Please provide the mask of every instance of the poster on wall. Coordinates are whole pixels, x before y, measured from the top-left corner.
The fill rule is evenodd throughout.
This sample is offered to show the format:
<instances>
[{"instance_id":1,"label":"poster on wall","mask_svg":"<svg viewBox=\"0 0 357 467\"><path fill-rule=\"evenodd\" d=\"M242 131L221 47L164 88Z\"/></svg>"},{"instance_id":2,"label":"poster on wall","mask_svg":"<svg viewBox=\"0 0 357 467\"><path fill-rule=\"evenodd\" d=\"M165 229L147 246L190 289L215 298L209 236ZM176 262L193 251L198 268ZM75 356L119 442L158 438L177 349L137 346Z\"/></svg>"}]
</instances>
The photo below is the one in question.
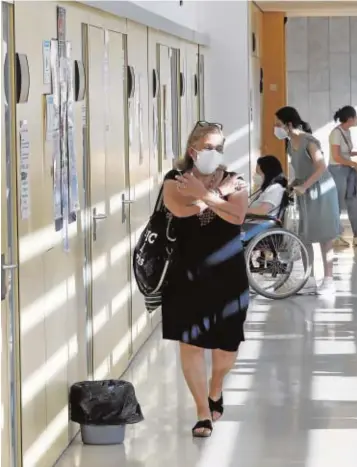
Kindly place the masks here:
<instances>
[{"instance_id":1,"label":"poster on wall","mask_svg":"<svg viewBox=\"0 0 357 467\"><path fill-rule=\"evenodd\" d=\"M61 56L60 59L59 80L60 88L60 137L61 159L61 189L62 207L63 229L63 246L65 251L69 251L69 237L68 233L69 215L69 178L68 169L69 165L68 154L68 130L67 126L68 114L68 103L67 99L68 87L68 66L66 57Z\"/></svg>"},{"instance_id":2,"label":"poster on wall","mask_svg":"<svg viewBox=\"0 0 357 467\"><path fill-rule=\"evenodd\" d=\"M44 40L43 43L43 84L50 84L51 82L51 41L49 40Z\"/></svg>"},{"instance_id":3,"label":"poster on wall","mask_svg":"<svg viewBox=\"0 0 357 467\"><path fill-rule=\"evenodd\" d=\"M65 43L66 37L66 9L58 6L57 9L57 35L59 47L59 56L61 57L65 57L66 53L66 41Z\"/></svg>"},{"instance_id":4,"label":"poster on wall","mask_svg":"<svg viewBox=\"0 0 357 467\"><path fill-rule=\"evenodd\" d=\"M57 129L52 132L52 152L53 174L53 189L54 211L54 220L57 221L62 218L61 184L61 150L60 143L61 139L60 132L60 94L59 81L58 40L51 40L51 66L52 88L52 100L54 119L57 123Z\"/></svg>"},{"instance_id":5,"label":"poster on wall","mask_svg":"<svg viewBox=\"0 0 357 467\"><path fill-rule=\"evenodd\" d=\"M68 118L67 122L68 132L67 136L68 138L68 160L69 194L69 213L76 213L79 209L79 196L78 185L77 162L75 148L75 139L74 116L74 96L73 61L71 58L71 43L67 41L67 73L68 81L67 108Z\"/></svg>"},{"instance_id":6,"label":"poster on wall","mask_svg":"<svg viewBox=\"0 0 357 467\"><path fill-rule=\"evenodd\" d=\"M29 175L30 153L30 145L28 128L28 124L26 120L20 121L20 201L21 219L24 220L28 219L30 216L30 198Z\"/></svg>"},{"instance_id":7,"label":"poster on wall","mask_svg":"<svg viewBox=\"0 0 357 467\"><path fill-rule=\"evenodd\" d=\"M55 132L59 130L59 117L58 112L55 111L54 99L54 95L46 95L46 139L47 141L51 141L53 140L53 136Z\"/></svg>"}]
</instances>

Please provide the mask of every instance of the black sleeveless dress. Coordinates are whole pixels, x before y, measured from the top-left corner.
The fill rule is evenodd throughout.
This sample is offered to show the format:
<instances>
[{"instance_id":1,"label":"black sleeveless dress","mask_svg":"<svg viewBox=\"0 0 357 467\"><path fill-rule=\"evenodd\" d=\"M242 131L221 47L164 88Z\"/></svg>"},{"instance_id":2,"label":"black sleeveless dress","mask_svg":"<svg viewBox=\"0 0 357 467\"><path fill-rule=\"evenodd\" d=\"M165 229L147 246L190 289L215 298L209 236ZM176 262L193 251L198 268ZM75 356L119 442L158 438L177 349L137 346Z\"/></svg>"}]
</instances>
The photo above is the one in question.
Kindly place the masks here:
<instances>
[{"instance_id":1,"label":"black sleeveless dress","mask_svg":"<svg viewBox=\"0 0 357 467\"><path fill-rule=\"evenodd\" d=\"M240 342L244 341L244 324L249 302L249 288L243 248L240 236L241 228L225 221L208 209L203 215L186 218L173 218L177 237L177 250L176 259L169 271L166 284L163 290L162 317L163 321L163 339L178 341L207 349L219 349L233 352L238 349ZM174 170L168 173L164 180L174 180L178 172Z\"/></svg>"}]
</instances>

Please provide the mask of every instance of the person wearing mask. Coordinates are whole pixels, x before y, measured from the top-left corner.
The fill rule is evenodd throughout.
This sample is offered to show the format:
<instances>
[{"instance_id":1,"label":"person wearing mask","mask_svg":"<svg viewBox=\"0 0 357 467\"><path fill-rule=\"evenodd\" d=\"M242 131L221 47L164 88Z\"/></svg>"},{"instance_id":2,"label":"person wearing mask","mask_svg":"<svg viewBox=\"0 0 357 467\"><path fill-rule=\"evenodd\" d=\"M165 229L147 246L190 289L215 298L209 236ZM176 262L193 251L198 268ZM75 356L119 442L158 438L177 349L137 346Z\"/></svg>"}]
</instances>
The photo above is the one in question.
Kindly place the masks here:
<instances>
[{"instance_id":1,"label":"person wearing mask","mask_svg":"<svg viewBox=\"0 0 357 467\"><path fill-rule=\"evenodd\" d=\"M308 247L312 263L314 262L313 243L320 243L324 269L324 279L322 284L318 289L313 270L312 275L301 293L316 293L320 294L334 292L333 271L333 241L339 234L340 227L337 189L333 179L327 168L321 149L321 145L319 141L306 131L309 127L301 118L297 110L292 107L283 107L276 112L276 124L273 132L278 139L283 140L288 139L288 151L296 178L293 183L294 189L297 195L299 212L299 234Z\"/></svg>"},{"instance_id":2,"label":"person wearing mask","mask_svg":"<svg viewBox=\"0 0 357 467\"><path fill-rule=\"evenodd\" d=\"M235 363L239 345L244 339L244 326L249 300L249 287L243 248L240 237L241 226L246 214L248 199L246 187L237 183L237 175L227 173L222 166L224 141L221 125L202 121L197 123L188 139L186 153L177 170L172 170L166 175L164 183L164 205L172 215L176 235L177 255L169 272L162 299L163 339L179 341L181 362L183 373L196 405L198 421L192 431L194 437L209 437L213 429L212 423L223 415L223 379ZM212 375L208 385L206 370L205 349L212 350Z\"/></svg>"},{"instance_id":3,"label":"person wearing mask","mask_svg":"<svg viewBox=\"0 0 357 467\"><path fill-rule=\"evenodd\" d=\"M353 146L350 129L357 126L357 114L355 108L351 106L344 106L335 113L334 118L335 122L339 122L339 125L334 128L330 135L330 162L329 169L335 181L338 191L340 214L343 206L346 206L349 220L352 228L353 236L353 245L357 248L357 162L353 160L353 156L357 156L357 152L353 150ZM335 246L348 247L349 243L340 235L335 241Z\"/></svg>"},{"instance_id":4,"label":"person wearing mask","mask_svg":"<svg viewBox=\"0 0 357 467\"><path fill-rule=\"evenodd\" d=\"M259 189L248 209L247 214L278 216L284 193L288 184L287 179L283 173L282 165L276 157L272 155L266 155L257 160L256 172L254 178L254 183Z\"/></svg>"}]
</instances>

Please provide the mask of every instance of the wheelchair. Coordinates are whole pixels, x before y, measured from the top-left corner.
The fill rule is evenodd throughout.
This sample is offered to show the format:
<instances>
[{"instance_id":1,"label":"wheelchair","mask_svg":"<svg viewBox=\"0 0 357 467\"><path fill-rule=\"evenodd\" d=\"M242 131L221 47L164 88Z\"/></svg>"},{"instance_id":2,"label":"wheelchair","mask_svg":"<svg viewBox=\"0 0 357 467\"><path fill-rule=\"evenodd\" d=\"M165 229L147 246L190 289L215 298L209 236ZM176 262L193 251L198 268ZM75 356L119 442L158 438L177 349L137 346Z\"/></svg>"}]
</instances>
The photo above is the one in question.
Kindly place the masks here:
<instances>
[{"instance_id":1,"label":"wheelchair","mask_svg":"<svg viewBox=\"0 0 357 467\"><path fill-rule=\"evenodd\" d=\"M307 248L301 239L294 232L284 228L284 221L288 206L295 202L290 192L286 190L277 216L261 215L252 215L248 214L242 227L241 237L245 252L246 264L249 283L252 291L268 299L284 299L294 295L303 288L311 274L312 266Z\"/></svg>"}]
</instances>

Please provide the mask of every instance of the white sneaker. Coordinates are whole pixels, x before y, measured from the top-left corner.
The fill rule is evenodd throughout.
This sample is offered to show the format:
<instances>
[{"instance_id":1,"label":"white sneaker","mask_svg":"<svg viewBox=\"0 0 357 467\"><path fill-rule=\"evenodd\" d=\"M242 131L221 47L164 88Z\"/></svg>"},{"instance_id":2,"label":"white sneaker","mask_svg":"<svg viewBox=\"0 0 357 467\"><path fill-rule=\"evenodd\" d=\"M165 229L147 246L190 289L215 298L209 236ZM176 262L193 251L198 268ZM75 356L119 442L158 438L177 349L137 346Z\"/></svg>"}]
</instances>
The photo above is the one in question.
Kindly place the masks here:
<instances>
[{"instance_id":1,"label":"white sneaker","mask_svg":"<svg viewBox=\"0 0 357 467\"><path fill-rule=\"evenodd\" d=\"M317 292L318 295L331 295L335 294L336 290L334 281L332 277L325 277L321 285L318 287Z\"/></svg>"},{"instance_id":2,"label":"white sneaker","mask_svg":"<svg viewBox=\"0 0 357 467\"><path fill-rule=\"evenodd\" d=\"M309 277L309 278L305 285L297 294L302 295L306 295L311 294L316 295L317 293L317 286L316 281L314 277Z\"/></svg>"},{"instance_id":3,"label":"white sneaker","mask_svg":"<svg viewBox=\"0 0 357 467\"><path fill-rule=\"evenodd\" d=\"M340 236L336 238L333 243L333 246L339 248L348 248L350 245L348 241L346 240L341 236Z\"/></svg>"}]
</instances>

